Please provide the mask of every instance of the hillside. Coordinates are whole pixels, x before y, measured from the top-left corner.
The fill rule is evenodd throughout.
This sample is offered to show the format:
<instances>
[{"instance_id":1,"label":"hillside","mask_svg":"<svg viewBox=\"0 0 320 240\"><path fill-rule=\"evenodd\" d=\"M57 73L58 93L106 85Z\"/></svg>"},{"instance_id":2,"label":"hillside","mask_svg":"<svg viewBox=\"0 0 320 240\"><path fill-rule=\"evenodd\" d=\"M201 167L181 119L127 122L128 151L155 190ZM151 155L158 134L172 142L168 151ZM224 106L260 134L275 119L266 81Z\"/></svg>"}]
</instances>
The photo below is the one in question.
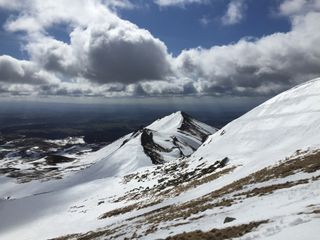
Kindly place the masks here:
<instances>
[{"instance_id":1,"label":"hillside","mask_svg":"<svg viewBox=\"0 0 320 240\"><path fill-rule=\"evenodd\" d=\"M217 131L193 119L181 112L175 113L129 135L88 156L95 164L63 179L44 182L35 181L25 184L14 184L4 177L0 177L1 189L0 216L0 235L0 239L157 239L235 239L313 239L320 234L320 150L320 78L293 88L271 99ZM206 138L211 131L213 134Z\"/></svg>"}]
</instances>

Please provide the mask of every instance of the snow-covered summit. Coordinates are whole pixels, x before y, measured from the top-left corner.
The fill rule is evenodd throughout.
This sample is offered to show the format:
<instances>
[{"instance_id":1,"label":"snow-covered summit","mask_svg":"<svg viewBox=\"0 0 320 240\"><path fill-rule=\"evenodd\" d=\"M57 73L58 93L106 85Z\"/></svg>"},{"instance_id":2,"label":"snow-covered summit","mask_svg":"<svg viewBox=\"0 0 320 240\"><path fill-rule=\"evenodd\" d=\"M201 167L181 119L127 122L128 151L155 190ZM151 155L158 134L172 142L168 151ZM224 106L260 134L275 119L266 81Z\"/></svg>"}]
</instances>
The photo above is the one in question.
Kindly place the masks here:
<instances>
[{"instance_id":1,"label":"snow-covered summit","mask_svg":"<svg viewBox=\"0 0 320 240\"><path fill-rule=\"evenodd\" d=\"M86 170L80 175L86 175L81 177L87 179L108 177L122 175L146 166L150 166L154 164L159 164L192 154L205 140L205 138L218 130L194 119L185 113L179 111L156 121L148 126L137 130L110 144L98 151L86 157L97 163Z\"/></svg>"},{"instance_id":2,"label":"snow-covered summit","mask_svg":"<svg viewBox=\"0 0 320 240\"><path fill-rule=\"evenodd\" d=\"M167 116L157 120L145 128L163 133L171 133L180 131L185 133L193 131L191 132L194 132L189 134L193 135L199 138L199 140L202 140L208 136L208 134L211 134L217 131L217 129L210 126L194 119L189 115L186 113L182 111L178 111L176 112L171 114Z\"/></svg>"},{"instance_id":3,"label":"snow-covered summit","mask_svg":"<svg viewBox=\"0 0 320 240\"><path fill-rule=\"evenodd\" d=\"M177 130L181 125L184 119L183 115L181 111L178 111L169 115L159 119L155 121L151 124L146 127L147 128L155 131L164 132L170 132L168 133L176 132Z\"/></svg>"}]
</instances>

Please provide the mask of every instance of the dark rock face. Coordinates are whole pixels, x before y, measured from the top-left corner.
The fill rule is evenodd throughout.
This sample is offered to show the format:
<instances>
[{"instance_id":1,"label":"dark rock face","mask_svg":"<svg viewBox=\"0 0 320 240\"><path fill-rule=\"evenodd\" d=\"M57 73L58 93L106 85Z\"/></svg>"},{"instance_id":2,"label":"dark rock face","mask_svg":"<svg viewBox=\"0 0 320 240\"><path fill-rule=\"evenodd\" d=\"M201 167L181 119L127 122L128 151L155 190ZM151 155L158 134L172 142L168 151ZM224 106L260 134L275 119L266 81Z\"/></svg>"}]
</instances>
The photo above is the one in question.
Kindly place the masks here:
<instances>
[{"instance_id":1,"label":"dark rock face","mask_svg":"<svg viewBox=\"0 0 320 240\"><path fill-rule=\"evenodd\" d=\"M164 160L161 153L165 152L169 152L174 149L178 149L181 157L184 157L185 155L182 150L183 147L186 146L194 150L195 152L196 148L187 143L180 140L175 136L172 136L171 139L173 145L169 150L156 143L153 138L153 131L149 129L145 128L140 128L133 133L130 139L136 137L141 133L141 143L145 153L151 159L153 164L163 164ZM181 112L183 119L181 125L177 130L182 133L193 137L203 143L211 133L200 127L187 113ZM124 140L122 147L126 142Z\"/></svg>"},{"instance_id":2,"label":"dark rock face","mask_svg":"<svg viewBox=\"0 0 320 240\"><path fill-rule=\"evenodd\" d=\"M179 129L181 131L189 134L193 136L197 136L201 141L202 142L204 142L211 133L209 132L204 133L204 129L200 129L200 128L192 119L187 113L183 112L181 112L181 114L183 117L183 121Z\"/></svg>"},{"instance_id":3,"label":"dark rock face","mask_svg":"<svg viewBox=\"0 0 320 240\"><path fill-rule=\"evenodd\" d=\"M59 155L50 155L46 157L46 163L49 165L55 165L61 163L70 162L74 160L75 159Z\"/></svg>"},{"instance_id":4,"label":"dark rock face","mask_svg":"<svg viewBox=\"0 0 320 240\"><path fill-rule=\"evenodd\" d=\"M176 158L185 157L189 155L196 150L198 146L206 140L208 136L213 133L203 128L197 121L192 119L187 113L181 112L182 120L180 127L176 130L172 132L172 135L166 135L165 139L161 139L169 143L165 147L158 143L154 136L157 132L157 131L146 128L141 127L137 129L125 140L122 143L118 149L122 148L126 144L133 139L139 137L145 154L150 158L153 164L163 164L165 160L164 157L165 153L169 153L175 150L175 155L179 150L179 154L176 155ZM191 141L186 141L183 137L179 138L180 135L184 135L186 137L190 137ZM161 131L159 131L159 132L161 136Z\"/></svg>"},{"instance_id":5,"label":"dark rock face","mask_svg":"<svg viewBox=\"0 0 320 240\"><path fill-rule=\"evenodd\" d=\"M153 134L151 130L147 129L143 129L141 136L141 143L145 153L149 156L152 161L153 164L162 164L164 161L162 157L157 151L163 152L167 152L171 150L169 150L164 148L153 141Z\"/></svg>"},{"instance_id":6,"label":"dark rock face","mask_svg":"<svg viewBox=\"0 0 320 240\"><path fill-rule=\"evenodd\" d=\"M236 220L236 218L230 217L226 217L224 220L224 224L227 223L231 222L235 220Z\"/></svg>"}]
</instances>

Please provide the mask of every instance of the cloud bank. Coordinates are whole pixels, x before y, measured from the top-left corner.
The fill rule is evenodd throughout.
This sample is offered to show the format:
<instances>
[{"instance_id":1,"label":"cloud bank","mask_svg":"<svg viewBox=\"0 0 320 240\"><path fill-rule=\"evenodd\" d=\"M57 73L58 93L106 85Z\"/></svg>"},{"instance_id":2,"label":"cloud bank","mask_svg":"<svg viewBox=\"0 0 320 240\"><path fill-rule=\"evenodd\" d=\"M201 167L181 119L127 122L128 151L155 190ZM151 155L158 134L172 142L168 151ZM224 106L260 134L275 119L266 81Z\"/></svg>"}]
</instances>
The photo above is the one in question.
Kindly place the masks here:
<instances>
[{"instance_id":1,"label":"cloud bank","mask_svg":"<svg viewBox=\"0 0 320 240\"><path fill-rule=\"evenodd\" d=\"M0 8L10 11L11 16L4 25L6 31L23 33L25 41L24 49L28 55L28 60L20 60L7 56L0 56L0 95L79 96L98 96L102 97L129 96L199 95L264 96L271 96L294 85L320 75L320 50L317 46L320 41L319 23L320 19L320 0L283 0L277 10L279 15L289 18L291 29L288 33L276 33L257 39L246 38L232 44L207 48L197 48L182 51L176 58L169 53L164 42L156 38L148 31L120 18L117 14L118 8L133 8L136 6L129 0L70 0L66 9L64 0L47 1L37 0L0 0ZM236 24L243 18L243 11L248 4L243 0L232 0L223 19L224 24ZM53 37L50 33L50 29L57 25L63 25L68 32L69 39L66 43ZM156 3L161 6L181 5L206 2L199 0L157 0Z\"/></svg>"}]
</instances>

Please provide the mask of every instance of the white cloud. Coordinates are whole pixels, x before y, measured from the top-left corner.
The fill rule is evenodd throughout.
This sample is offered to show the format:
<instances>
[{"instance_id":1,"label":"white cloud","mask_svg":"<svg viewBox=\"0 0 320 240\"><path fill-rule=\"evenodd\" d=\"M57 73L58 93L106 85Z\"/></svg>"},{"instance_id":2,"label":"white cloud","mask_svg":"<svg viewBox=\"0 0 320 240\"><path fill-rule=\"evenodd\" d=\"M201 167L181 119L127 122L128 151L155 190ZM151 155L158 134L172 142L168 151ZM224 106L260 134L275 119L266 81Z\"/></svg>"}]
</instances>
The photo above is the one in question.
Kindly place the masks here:
<instances>
[{"instance_id":1,"label":"white cloud","mask_svg":"<svg viewBox=\"0 0 320 240\"><path fill-rule=\"evenodd\" d=\"M317 29L320 21L320 13L316 12L311 12L303 17L300 16L293 20L292 30L287 33L276 33L262 38L252 42L245 39L230 45L214 47L207 49L198 48L182 52L177 59L177 65L182 74L198 82L194 84L196 85L199 92L204 92L217 94L248 95L271 95L316 76L320 76L320 49L315 47L320 40L320 33Z\"/></svg>"},{"instance_id":2,"label":"white cloud","mask_svg":"<svg viewBox=\"0 0 320 240\"><path fill-rule=\"evenodd\" d=\"M199 21L203 26L207 26L211 21L207 16L202 16L199 20Z\"/></svg>"},{"instance_id":3,"label":"white cloud","mask_svg":"<svg viewBox=\"0 0 320 240\"><path fill-rule=\"evenodd\" d=\"M316 76L320 76L320 49L316 47L320 41L319 23L320 21L319 0L301 1L302 0L282 1L279 7L279 13L289 17L293 28L288 33L276 33L254 40L247 38L233 44L208 48L198 48L183 51L178 57L172 57L168 52L166 45L148 31L120 18L112 9L119 7L133 7L129 1L83 0L70 0L66 9L64 0L45 1L37 0L14 1L0 0L0 7L8 9L13 13L6 24L7 31L24 31L26 43L25 49L29 55L29 60L18 60L8 56L0 56L0 94L27 95L34 95L103 96L107 97L143 95L147 96L199 94L248 96L255 95L271 95ZM48 33L51 27L59 23L66 26L70 38L68 42L59 41ZM162 1L163 6L204 1L177 1ZM236 14L230 12L231 19L239 19Z\"/></svg>"},{"instance_id":4,"label":"white cloud","mask_svg":"<svg viewBox=\"0 0 320 240\"><path fill-rule=\"evenodd\" d=\"M225 14L222 18L222 23L225 25L231 25L239 23L244 17L244 12L246 9L246 5L244 1L245 0L231 0L233 1L229 2L227 10Z\"/></svg>"},{"instance_id":5,"label":"white cloud","mask_svg":"<svg viewBox=\"0 0 320 240\"><path fill-rule=\"evenodd\" d=\"M103 83L112 82L120 82L133 83L138 81L163 79L170 71L170 56L164 43L152 36L149 31L139 28L135 25L127 21L121 19L107 8L110 4L118 6L121 3L128 3L128 1L71 0L70 6L64 11L64 1L61 0L49 1L30 0L25 2L30 6L17 5L17 10L22 12L16 18L12 18L7 24L7 29L11 31L23 31L27 33L28 43L25 47L30 56L31 60L46 70L58 73L66 78L79 77L85 77L95 82ZM55 24L68 23L71 27L70 38L70 44L59 41L48 35L45 31Z\"/></svg>"},{"instance_id":6,"label":"white cloud","mask_svg":"<svg viewBox=\"0 0 320 240\"><path fill-rule=\"evenodd\" d=\"M280 5L279 9L281 14L287 16L291 16L304 14L311 11L320 10L320 0L284 0Z\"/></svg>"},{"instance_id":7,"label":"white cloud","mask_svg":"<svg viewBox=\"0 0 320 240\"><path fill-rule=\"evenodd\" d=\"M132 83L145 80L153 80L164 79L167 75L171 73L171 56L167 54L167 49L164 43L152 36L148 31L141 29L130 23L121 21L113 24L99 24L91 25L86 28L75 28L70 34L70 39L71 43L67 44L48 37L40 37L37 41L29 43L26 48L30 55L32 60L45 69L51 71L62 74L68 77L83 77L101 84L113 82Z\"/></svg>"},{"instance_id":8,"label":"white cloud","mask_svg":"<svg viewBox=\"0 0 320 240\"><path fill-rule=\"evenodd\" d=\"M6 25L6 29L10 31L23 31L29 34L35 34L44 33L47 29L56 24L64 23L73 26L79 26L84 27L94 23L102 22L106 21L110 23L120 20L117 16L109 10L106 3L110 1L94 0L68 0L68 4L67 8L64 0L45 1L41 0L27 0L23 1L15 0L11 3L7 0L2 0L3 3L0 6L7 7L6 2L10 7L9 9L17 11L19 14L10 18ZM14 8L11 6L17 6Z\"/></svg>"},{"instance_id":9,"label":"white cloud","mask_svg":"<svg viewBox=\"0 0 320 240\"><path fill-rule=\"evenodd\" d=\"M208 0L154 0L154 2L158 5L162 7L177 6L184 6L190 4L196 3L199 4L208 3Z\"/></svg>"},{"instance_id":10,"label":"white cloud","mask_svg":"<svg viewBox=\"0 0 320 240\"><path fill-rule=\"evenodd\" d=\"M109 8L114 9L114 10L119 8L130 9L134 8L136 6L129 0L104 0L104 2Z\"/></svg>"}]
</instances>

